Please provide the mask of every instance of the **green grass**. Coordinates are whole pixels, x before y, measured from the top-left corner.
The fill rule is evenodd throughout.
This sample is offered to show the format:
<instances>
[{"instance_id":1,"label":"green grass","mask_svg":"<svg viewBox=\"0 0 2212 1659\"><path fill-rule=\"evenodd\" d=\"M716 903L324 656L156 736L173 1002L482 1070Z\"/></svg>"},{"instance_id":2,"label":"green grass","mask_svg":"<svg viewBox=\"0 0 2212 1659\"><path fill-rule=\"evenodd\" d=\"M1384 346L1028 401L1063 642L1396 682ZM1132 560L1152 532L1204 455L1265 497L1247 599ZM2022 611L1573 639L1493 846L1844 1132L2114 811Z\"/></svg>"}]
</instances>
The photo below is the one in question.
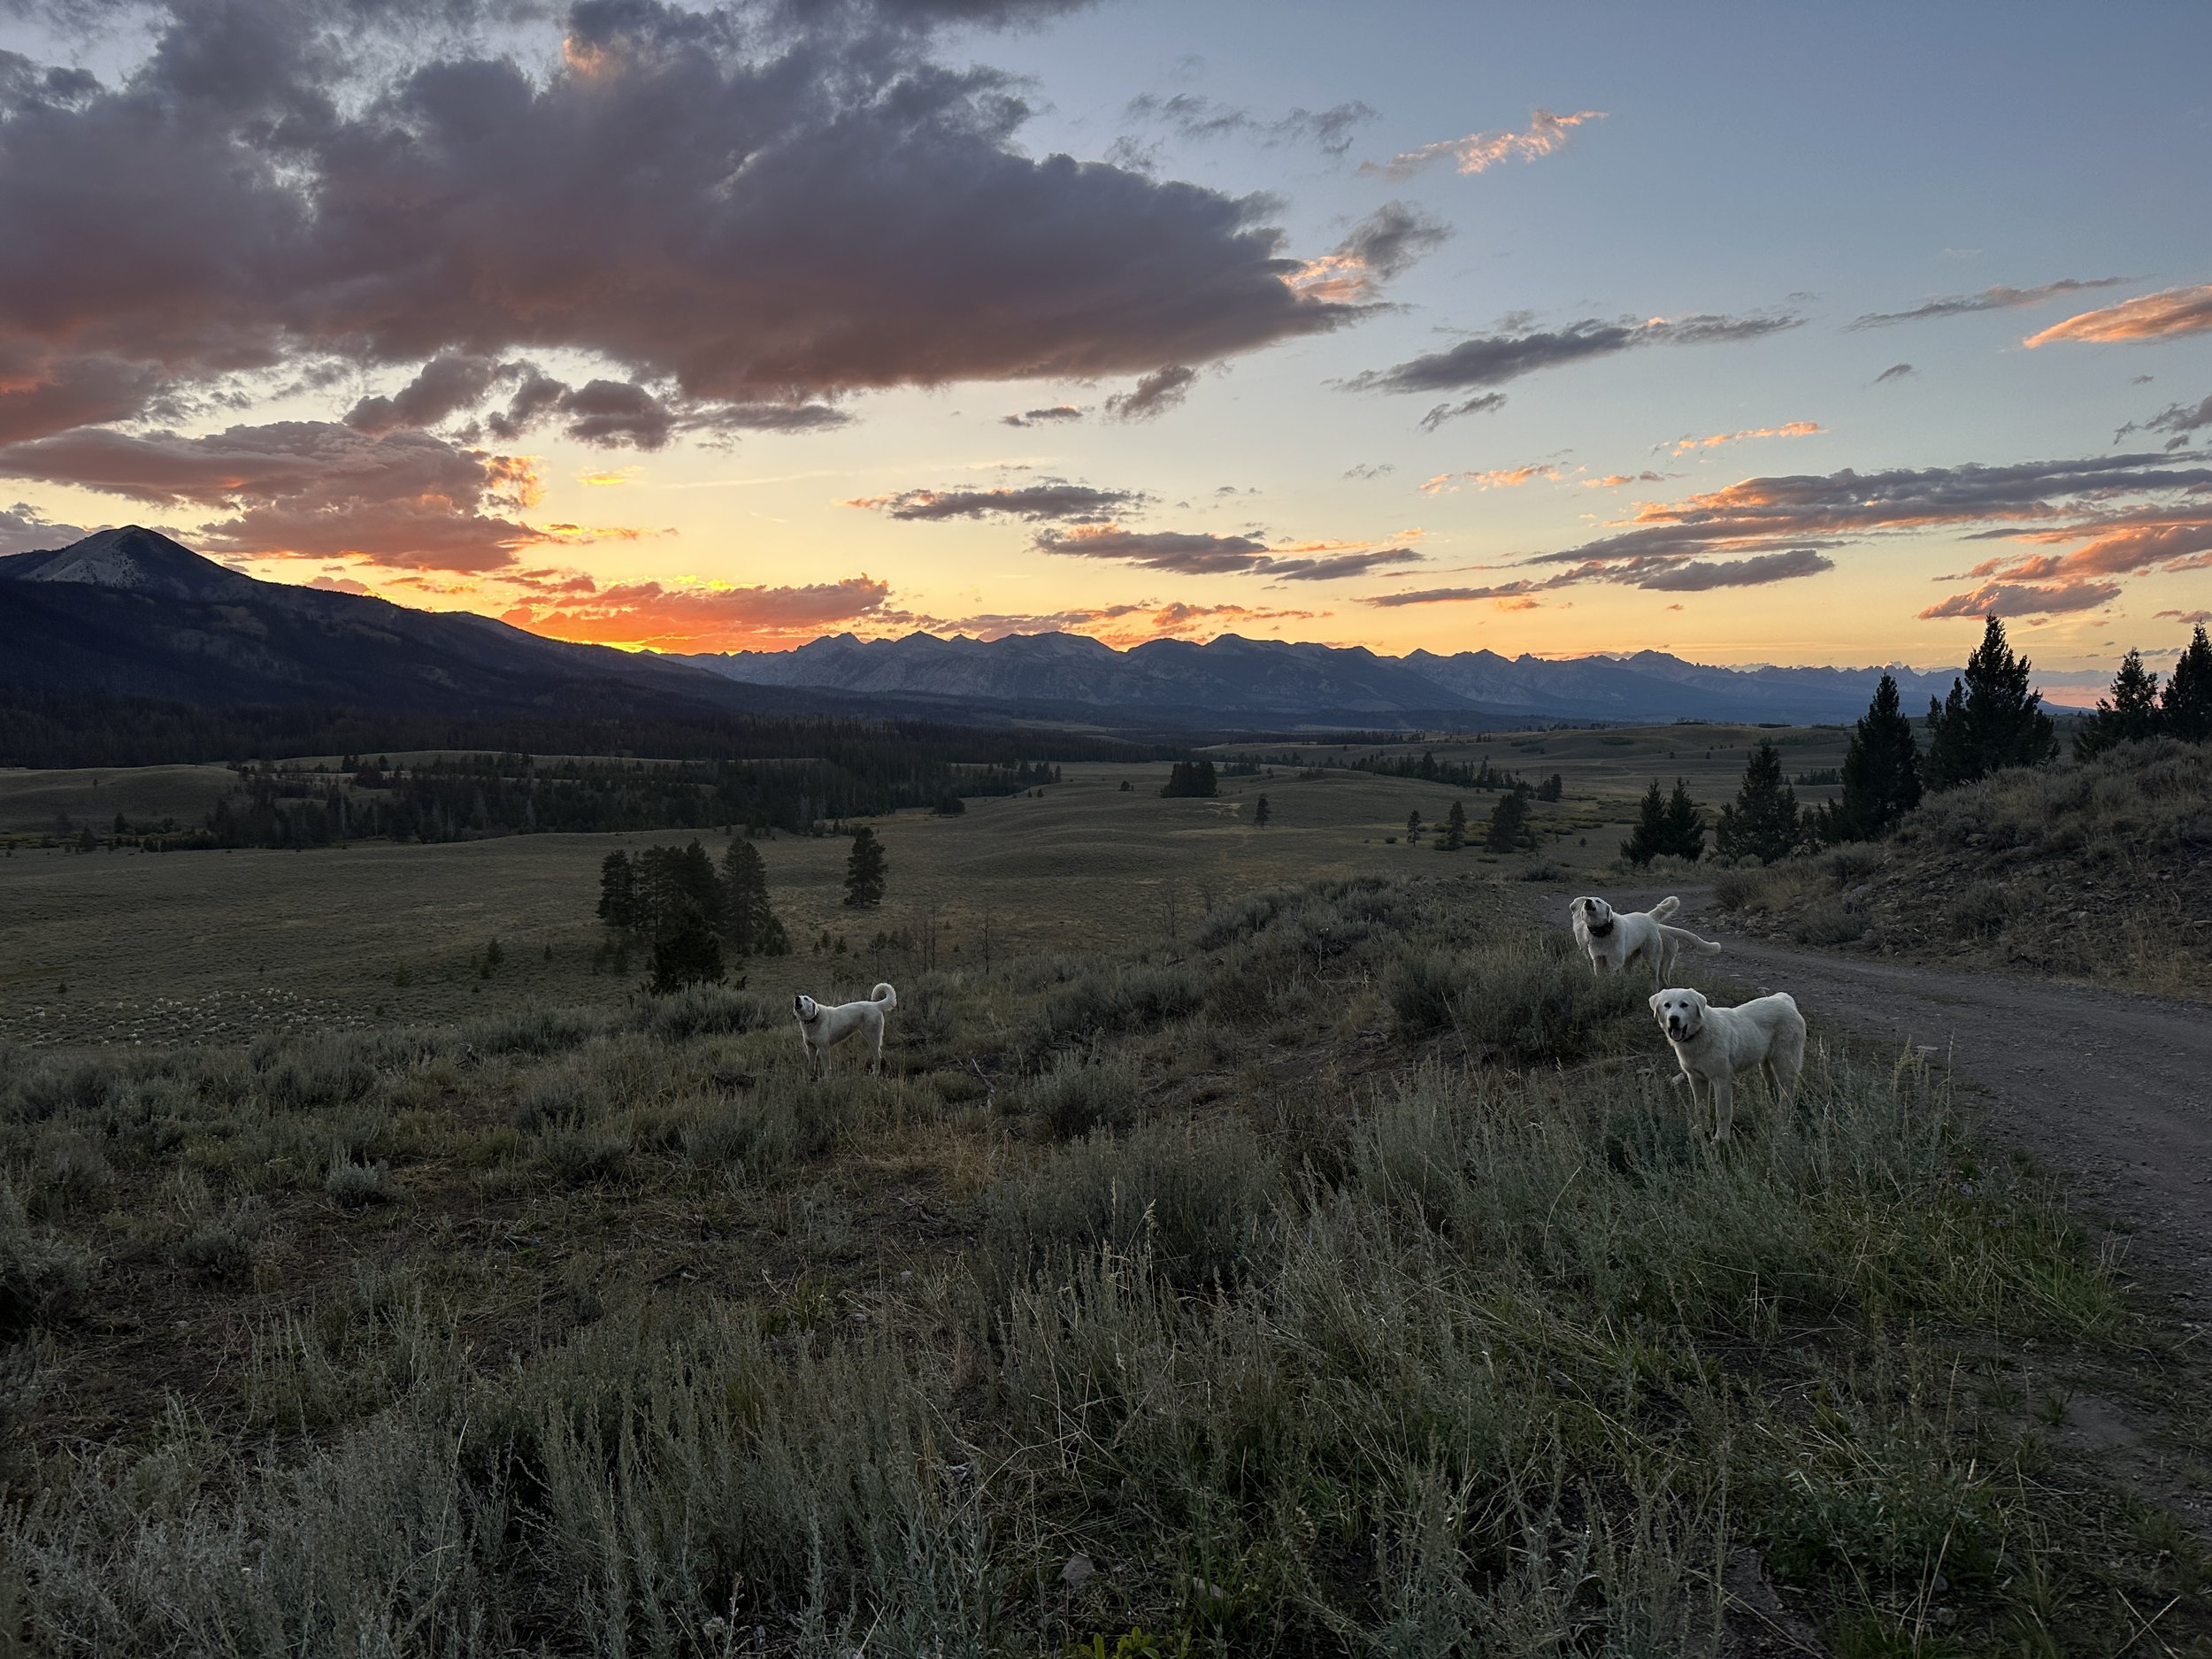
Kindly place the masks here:
<instances>
[{"instance_id":1,"label":"green grass","mask_svg":"<svg viewBox=\"0 0 2212 1659\"><path fill-rule=\"evenodd\" d=\"M1817 1041L1793 1108L1752 1093L1727 1149L1690 1133L1669 1057L1632 989L1597 981L1463 865L1425 853L1417 877L1340 877L1219 902L1131 949L1076 949L1084 922L1031 915L1047 948L901 973L887 1073L808 1081L778 997L756 987L653 1001L582 975L590 1000L232 1043L0 1048L0 1295L12 1295L0 1417L0 1637L40 1653L700 1655L1707 1654L1740 1651L1750 1632L1721 1578L1747 1560L1838 1653L2115 1652L2154 1610L2174 1652L2212 1634L2201 1545L2064 1448L2048 1403L2084 1376L2150 1414L2185 1378L2039 1177L1976 1141L1939 1076ZM794 965L866 979L854 956Z\"/></svg>"}]
</instances>

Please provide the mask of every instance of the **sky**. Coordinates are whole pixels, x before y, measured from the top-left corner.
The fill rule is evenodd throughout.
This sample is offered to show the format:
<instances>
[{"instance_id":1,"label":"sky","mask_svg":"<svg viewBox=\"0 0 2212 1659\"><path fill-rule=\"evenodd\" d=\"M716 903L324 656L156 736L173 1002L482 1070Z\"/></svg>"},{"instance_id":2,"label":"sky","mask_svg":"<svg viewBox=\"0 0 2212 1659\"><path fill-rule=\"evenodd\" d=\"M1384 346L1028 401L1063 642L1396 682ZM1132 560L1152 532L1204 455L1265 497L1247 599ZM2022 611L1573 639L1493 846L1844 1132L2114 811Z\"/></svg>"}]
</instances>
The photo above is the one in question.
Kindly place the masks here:
<instances>
[{"instance_id":1,"label":"sky","mask_svg":"<svg viewBox=\"0 0 2212 1659\"><path fill-rule=\"evenodd\" d=\"M1158 0L0 0L0 553L56 545L108 524L146 522L255 575L488 614L555 636L674 651L787 649L824 634L1087 632L1117 644L1227 633L1371 647L1564 655L1659 649L1710 663L1956 664L1996 612L2056 696L2079 700L2128 647L2170 657L2212 597L2212 10L2151 4L2125 29L2085 6L1181 4Z\"/></svg>"}]
</instances>

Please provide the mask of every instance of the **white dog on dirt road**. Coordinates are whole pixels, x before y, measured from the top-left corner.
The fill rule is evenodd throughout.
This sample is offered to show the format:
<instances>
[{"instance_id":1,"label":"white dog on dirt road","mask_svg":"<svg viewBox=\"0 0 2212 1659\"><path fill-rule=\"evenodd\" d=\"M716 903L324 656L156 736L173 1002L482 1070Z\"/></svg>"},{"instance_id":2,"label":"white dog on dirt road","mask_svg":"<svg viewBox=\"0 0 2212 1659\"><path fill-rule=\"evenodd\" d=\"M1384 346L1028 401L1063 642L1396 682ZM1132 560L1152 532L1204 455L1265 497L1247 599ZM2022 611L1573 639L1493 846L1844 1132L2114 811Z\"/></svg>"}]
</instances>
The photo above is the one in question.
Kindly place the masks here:
<instances>
[{"instance_id":1,"label":"white dog on dirt road","mask_svg":"<svg viewBox=\"0 0 2212 1659\"><path fill-rule=\"evenodd\" d=\"M828 1068L828 1049L858 1033L872 1048L872 1069L880 1071L887 1014L897 1006L896 992L888 982L876 984L869 1000L826 1006L805 994L795 996L795 1011L803 1038L810 1077L813 1076L818 1055L825 1075Z\"/></svg>"},{"instance_id":2,"label":"white dog on dirt road","mask_svg":"<svg viewBox=\"0 0 2212 1659\"><path fill-rule=\"evenodd\" d=\"M1587 953L1594 972L1625 972L1632 963L1640 960L1652 972L1655 984L1663 986L1672 972L1685 945L1701 954L1717 954L1722 947L1683 928L1668 926L1665 919L1679 910L1680 899L1671 895L1647 912L1617 912L1603 898L1584 895L1571 901L1571 922L1577 942Z\"/></svg>"},{"instance_id":3,"label":"white dog on dirt road","mask_svg":"<svg viewBox=\"0 0 2212 1659\"><path fill-rule=\"evenodd\" d=\"M1802 1072L1807 1024L1789 994L1775 993L1732 1008L1714 1007L1695 989L1669 988L1655 993L1648 1002L1666 1034L1691 1089L1693 1117L1696 1114L1700 1082L1710 1095L1715 1142L1727 1141L1732 1132L1733 1079L1737 1073L1758 1067L1769 1080L1779 1104L1786 1105Z\"/></svg>"}]
</instances>

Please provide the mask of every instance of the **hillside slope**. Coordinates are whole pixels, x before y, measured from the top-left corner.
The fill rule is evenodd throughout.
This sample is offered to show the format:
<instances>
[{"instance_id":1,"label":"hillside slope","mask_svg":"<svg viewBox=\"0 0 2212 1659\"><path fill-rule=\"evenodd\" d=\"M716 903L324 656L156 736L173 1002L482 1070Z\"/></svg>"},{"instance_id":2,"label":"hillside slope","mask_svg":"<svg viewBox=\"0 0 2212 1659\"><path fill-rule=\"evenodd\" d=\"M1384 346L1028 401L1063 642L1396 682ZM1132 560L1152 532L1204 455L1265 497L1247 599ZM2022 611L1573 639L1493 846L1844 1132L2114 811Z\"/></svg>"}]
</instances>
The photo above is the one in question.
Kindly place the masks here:
<instances>
[{"instance_id":1,"label":"hillside slope","mask_svg":"<svg viewBox=\"0 0 2212 1659\"><path fill-rule=\"evenodd\" d=\"M2010 772L1932 797L1904 819L1891 841L1803 857L1763 871L1724 871L1716 881L1716 896L1748 929L1859 952L2126 985L2136 989L2212 1000L2212 747L2162 740L2121 746L2091 761Z\"/></svg>"}]
</instances>

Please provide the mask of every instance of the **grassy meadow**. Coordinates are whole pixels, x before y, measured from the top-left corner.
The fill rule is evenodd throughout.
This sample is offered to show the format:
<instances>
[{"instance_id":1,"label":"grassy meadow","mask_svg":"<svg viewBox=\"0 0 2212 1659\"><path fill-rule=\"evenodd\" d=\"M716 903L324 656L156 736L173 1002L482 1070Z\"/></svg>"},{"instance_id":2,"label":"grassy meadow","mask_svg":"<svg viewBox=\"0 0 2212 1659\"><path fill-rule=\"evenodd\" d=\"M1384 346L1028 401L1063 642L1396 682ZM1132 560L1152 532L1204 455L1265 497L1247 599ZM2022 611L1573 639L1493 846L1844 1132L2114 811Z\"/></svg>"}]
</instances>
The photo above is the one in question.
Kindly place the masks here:
<instances>
[{"instance_id":1,"label":"grassy meadow","mask_svg":"<svg viewBox=\"0 0 2212 1659\"><path fill-rule=\"evenodd\" d=\"M1965 1655L2212 1652L2206 1544L2099 1462L2091 1423L2204 1479L2212 1432L2187 1347L2158 1309L2130 1302L2039 1175L1984 1141L1919 1057L1863 1054L1817 1026L1803 1092L1787 1110L1754 1089L1726 1149L1694 1138L1638 985L1593 979L1563 935L1528 923L1519 879L1539 864L1608 862L1643 780L1624 766L1578 786L1565 751L1547 849L1496 859L1391 843L1410 809L1440 818L1448 792L1361 774L1228 780L1221 801L1161 800L1156 769L1072 768L1044 794L886 820L891 900L864 918L837 906L842 841L780 837L759 845L801 955L749 964L747 982L655 999L594 964L598 858L661 837L556 837L300 853L77 854L19 845L0 865L8 1035L0 1038L0 1654L880 1658L1008 1655ZM841 1049L829 1079L806 1080L787 993L857 990L879 977L900 989L882 1077Z\"/></svg>"}]
</instances>

